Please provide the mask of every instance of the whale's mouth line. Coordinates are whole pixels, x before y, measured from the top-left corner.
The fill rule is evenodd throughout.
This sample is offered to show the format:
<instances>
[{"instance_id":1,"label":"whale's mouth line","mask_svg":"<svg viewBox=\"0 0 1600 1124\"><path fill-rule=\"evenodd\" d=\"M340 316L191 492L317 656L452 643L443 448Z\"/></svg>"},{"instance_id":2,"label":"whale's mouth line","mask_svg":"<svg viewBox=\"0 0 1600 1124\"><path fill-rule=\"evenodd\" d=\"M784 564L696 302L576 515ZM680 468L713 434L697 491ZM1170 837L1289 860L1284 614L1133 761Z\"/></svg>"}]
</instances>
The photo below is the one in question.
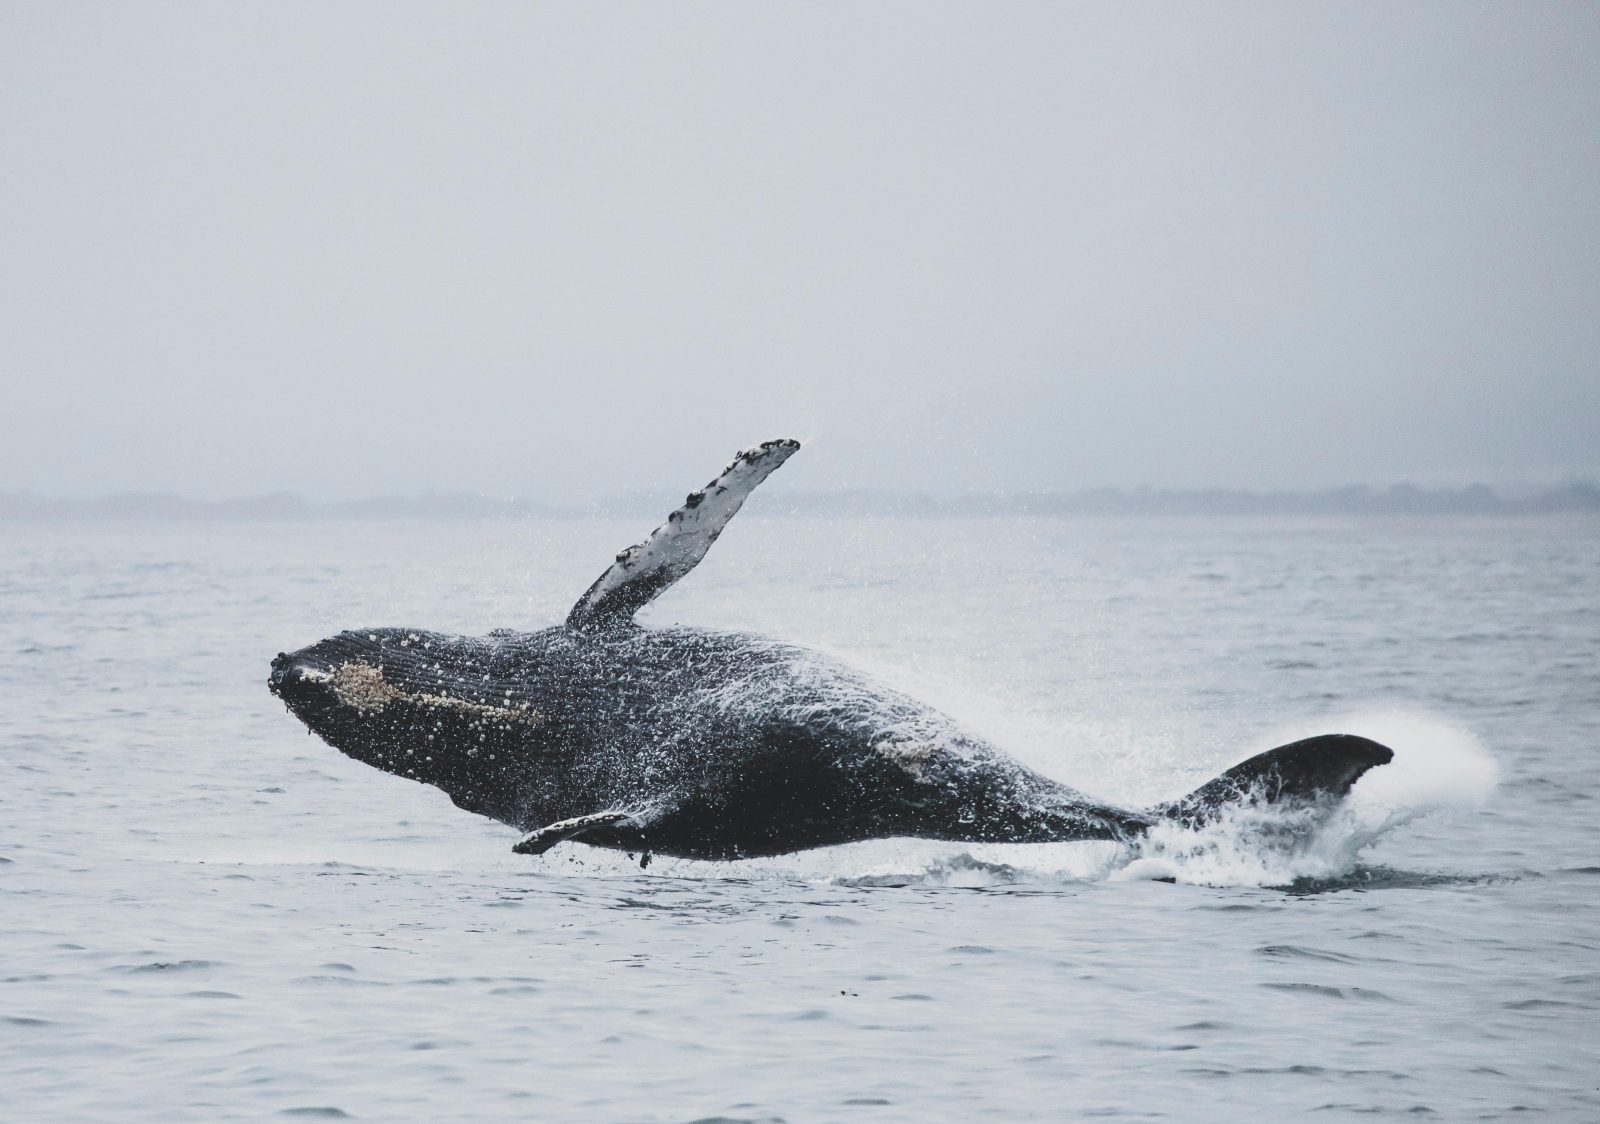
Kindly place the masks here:
<instances>
[{"instance_id":1,"label":"whale's mouth line","mask_svg":"<svg viewBox=\"0 0 1600 1124\"><path fill-rule=\"evenodd\" d=\"M544 721L544 714L525 701L500 700L460 698L443 692L408 690L386 678L382 665L359 659L347 659L332 665L298 654L275 659L268 687L276 695L290 702L289 692L295 683L312 684L325 689L335 703L364 715L380 713L394 703L406 704L434 711L454 711L479 722L537 724Z\"/></svg>"}]
</instances>

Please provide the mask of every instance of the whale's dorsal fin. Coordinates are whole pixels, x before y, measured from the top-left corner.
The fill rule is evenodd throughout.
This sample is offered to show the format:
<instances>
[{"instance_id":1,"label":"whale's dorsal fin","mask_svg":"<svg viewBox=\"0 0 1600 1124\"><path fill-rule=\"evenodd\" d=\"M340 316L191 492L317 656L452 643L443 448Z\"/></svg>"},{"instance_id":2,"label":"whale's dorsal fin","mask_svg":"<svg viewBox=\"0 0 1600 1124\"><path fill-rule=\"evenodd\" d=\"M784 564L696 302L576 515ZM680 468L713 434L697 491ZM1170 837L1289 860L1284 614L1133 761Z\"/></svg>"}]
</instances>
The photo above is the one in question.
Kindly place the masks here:
<instances>
[{"instance_id":1,"label":"whale's dorsal fin","mask_svg":"<svg viewBox=\"0 0 1600 1124\"><path fill-rule=\"evenodd\" d=\"M684 504L645 540L624 550L571 609L566 621L567 627L583 631L599 631L626 626L639 609L695 567L702 559L730 519L738 512L748 494L800 447L796 440L778 439L738 453L724 471L701 491L691 493Z\"/></svg>"}]
</instances>

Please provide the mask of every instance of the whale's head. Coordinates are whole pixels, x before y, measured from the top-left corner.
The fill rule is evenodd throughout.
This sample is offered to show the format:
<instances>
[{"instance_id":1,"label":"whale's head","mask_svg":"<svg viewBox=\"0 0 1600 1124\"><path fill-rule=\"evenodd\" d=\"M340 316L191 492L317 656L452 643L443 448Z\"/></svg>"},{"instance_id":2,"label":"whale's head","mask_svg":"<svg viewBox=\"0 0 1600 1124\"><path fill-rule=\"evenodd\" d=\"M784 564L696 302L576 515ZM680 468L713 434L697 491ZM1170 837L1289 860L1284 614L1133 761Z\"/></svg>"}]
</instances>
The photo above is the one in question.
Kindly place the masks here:
<instances>
[{"instance_id":1,"label":"whale's head","mask_svg":"<svg viewBox=\"0 0 1600 1124\"><path fill-rule=\"evenodd\" d=\"M496 815L504 787L515 787L511 775L530 741L536 741L545 718L529 691L530 677L510 674L507 661L522 665L514 644L389 628L349 631L273 659L267 686L311 732L350 756L388 772L442 787L460 805Z\"/></svg>"},{"instance_id":2,"label":"whale's head","mask_svg":"<svg viewBox=\"0 0 1600 1124\"><path fill-rule=\"evenodd\" d=\"M331 741L345 727L361 727L366 719L381 715L402 693L395 681L403 678L386 650L394 640L391 629L378 632L346 632L293 652L278 654L272 661L268 686L311 731Z\"/></svg>"}]
</instances>

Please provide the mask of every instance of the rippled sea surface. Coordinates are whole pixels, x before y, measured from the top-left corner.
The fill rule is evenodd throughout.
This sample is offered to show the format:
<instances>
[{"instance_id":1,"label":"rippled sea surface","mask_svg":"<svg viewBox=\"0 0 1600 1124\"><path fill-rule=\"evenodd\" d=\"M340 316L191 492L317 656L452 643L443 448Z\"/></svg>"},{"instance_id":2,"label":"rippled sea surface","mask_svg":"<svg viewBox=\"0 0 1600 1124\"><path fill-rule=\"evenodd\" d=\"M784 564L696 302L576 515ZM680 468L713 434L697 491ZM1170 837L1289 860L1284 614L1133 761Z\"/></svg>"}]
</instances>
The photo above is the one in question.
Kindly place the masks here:
<instances>
[{"instance_id":1,"label":"rippled sea surface","mask_svg":"<svg viewBox=\"0 0 1600 1124\"><path fill-rule=\"evenodd\" d=\"M1082 1118L1279 1119L1387 1114L1600 1120L1600 525L1591 520L1456 521L768 520L742 515L703 566L641 619L758 631L824 648L938 704L1033 765L1094 794L1141 804L1182 792L1251 752L1305 733L1349 729L1395 745L1397 761L1365 777L1350 800L1360 816L1309 854L1261 856L1217 839L1145 854L1105 844L1005 848L881 841L744 865L658 860L648 869L572 842L536 859L512 855L513 830L454 809L443 794L364 767L308 736L264 687L271 656L352 625L406 625L469 633L551 624L641 526L633 523L0 524L0 1119L17 1120L428 1119L870 1121Z\"/></svg>"}]
</instances>

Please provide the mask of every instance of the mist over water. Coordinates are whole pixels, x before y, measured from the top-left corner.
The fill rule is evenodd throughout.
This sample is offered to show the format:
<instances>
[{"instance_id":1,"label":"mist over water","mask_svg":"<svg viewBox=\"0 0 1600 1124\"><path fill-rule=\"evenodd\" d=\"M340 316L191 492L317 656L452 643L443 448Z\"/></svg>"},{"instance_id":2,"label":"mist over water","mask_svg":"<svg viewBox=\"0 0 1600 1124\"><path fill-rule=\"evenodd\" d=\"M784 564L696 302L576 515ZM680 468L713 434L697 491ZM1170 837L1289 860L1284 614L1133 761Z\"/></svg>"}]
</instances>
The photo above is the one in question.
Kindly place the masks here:
<instances>
[{"instance_id":1,"label":"mist over water","mask_svg":"<svg viewBox=\"0 0 1600 1124\"><path fill-rule=\"evenodd\" d=\"M362 766L306 734L264 688L270 656L354 625L403 625L469 633L552 624L640 526L628 521L11 525L0 545L0 917L0 1115L18 1119L240 1120L311 1111L369 1119L491 1117L649 1121L1146 1117L1400 1114L1493 1119L1521 1110L1575 1120L1597 1113L1592 1046L1600 1005L1600 869L1592 839L1600 717L1600 524L1585 518L1498 520L767 519L743 514L698 571L641 615L644 622L748 630L811 646L923 699L1037 768L1097 796L1140 806L1182 794L1250 753L1315 732L1359 732L1396 749L1332 815L1288 833L1245 812L1195 832L1162 827L1143 845L971 846L890 839L741 864L658 859L644 872L623 855L566 843L537 860L511 854L515 831L455 809L441 793Z\"/></svg>"}]
</instances>

